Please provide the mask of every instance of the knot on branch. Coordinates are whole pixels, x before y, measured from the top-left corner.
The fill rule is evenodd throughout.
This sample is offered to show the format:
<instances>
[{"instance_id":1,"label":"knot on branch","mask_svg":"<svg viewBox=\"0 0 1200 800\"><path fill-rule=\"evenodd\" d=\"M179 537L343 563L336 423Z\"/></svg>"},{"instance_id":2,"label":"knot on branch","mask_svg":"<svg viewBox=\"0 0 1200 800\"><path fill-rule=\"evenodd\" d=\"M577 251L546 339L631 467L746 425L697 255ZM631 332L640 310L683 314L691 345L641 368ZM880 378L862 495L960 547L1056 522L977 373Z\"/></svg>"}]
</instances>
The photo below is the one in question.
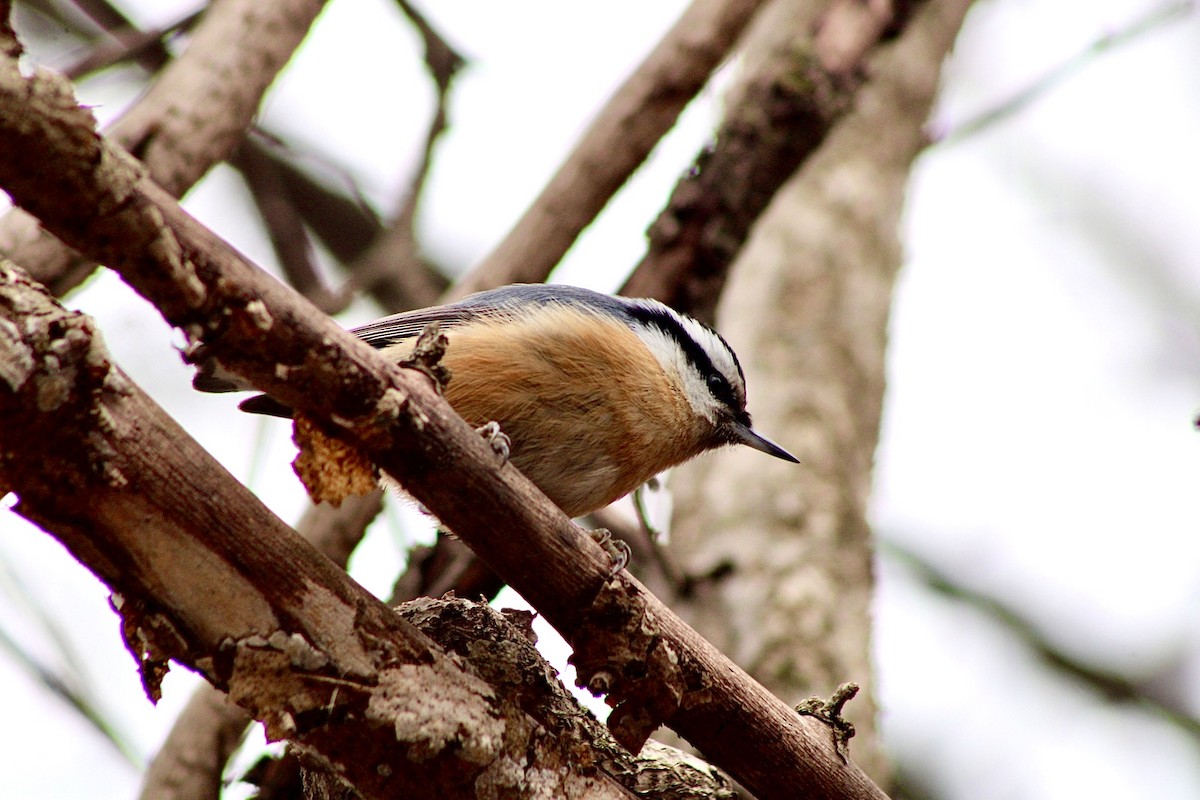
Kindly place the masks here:
<instances>
[{"instance_id":1,"label":"knot on branch","mask_svg":"<svg viewBox=\"0 0 1200 800\"><path fill-rule=\"evenodd\" d=\"M441 331L440 324L431 321L417 338L411 355L398 363L402 367L416 370L429 377L440 396L451 378L451 370L441 363L448 345L448 337Z\"/></svg>"},{"instance_id":2,"label":"knot on branch","mask_svg":"<svg viewBox=\"0 0 1200 800\"><path fill-rule=\"evenodd\" d=\"M834 748L843 763L849 763L849 741L856 733L854 725L841 715L847 702L857 694L860 688L856 683L848 682L840 685L828 701L818 696L811 696L800 703L794 708L800 716L811 716L829 725L833 739Z\"/></svg>"},{"instance_id":3,"label":"knot on branch","mask_svg":"<svg viewBox=\"0 0 1200 800\"><path fill-rule=\"evenodd\" d=\"M572 642L575 651L569 660L577 670L577 684L597 694L606 693L606 702L614 708L607 724L615 739L635 755L654 731L683 705L688 688L678 655L668 642L658 635L658 626L648 610L636 602L638 596L631 584L611 580L586 615Z\"/></svg>"}]
</instances>

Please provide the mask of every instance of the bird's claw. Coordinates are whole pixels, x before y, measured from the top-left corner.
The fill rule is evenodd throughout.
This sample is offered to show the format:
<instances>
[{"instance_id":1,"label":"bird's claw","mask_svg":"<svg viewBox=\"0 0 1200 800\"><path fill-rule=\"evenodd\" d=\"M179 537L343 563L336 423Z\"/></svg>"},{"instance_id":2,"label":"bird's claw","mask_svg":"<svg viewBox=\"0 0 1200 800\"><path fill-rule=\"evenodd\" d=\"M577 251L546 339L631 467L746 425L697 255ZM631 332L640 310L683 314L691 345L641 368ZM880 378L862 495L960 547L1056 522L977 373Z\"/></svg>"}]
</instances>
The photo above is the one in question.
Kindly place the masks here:
<instances>
[{"instance_id":1,"label":"bird's claw","mask_svg":"<svg viewBox=\"0 0 1200 800\"><path fill-rule=\"evenodd\" d=\"M588 532L590 538L602 547L613 560L607 577L611 579L623 570L630 562L632 554L629 544L622 540L615 538L609 530L600 528Z\"/></svg>"},{"instance_id":2,"label":"bird's claw","mask_svg":"<svg viewBox=\"0 0 1200 800\"><path fill-rule=\"evenodd\" d=\"M495 453L500 456L502 462L507 462L510 456L511 448L511 438L502 431L498 422L491 421L475 429L477 433L485 439Z\"/></svg>"}]
</instances>

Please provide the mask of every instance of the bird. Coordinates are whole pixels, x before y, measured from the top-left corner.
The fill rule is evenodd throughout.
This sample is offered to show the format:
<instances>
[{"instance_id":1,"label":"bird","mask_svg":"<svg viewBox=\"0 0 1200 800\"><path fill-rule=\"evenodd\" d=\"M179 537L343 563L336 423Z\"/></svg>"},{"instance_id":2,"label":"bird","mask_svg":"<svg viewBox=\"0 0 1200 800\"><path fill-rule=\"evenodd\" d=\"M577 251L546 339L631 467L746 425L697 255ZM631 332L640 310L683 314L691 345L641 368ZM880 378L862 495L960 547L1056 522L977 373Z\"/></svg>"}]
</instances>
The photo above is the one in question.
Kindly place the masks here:
<instances>
[{"instance_id":1,"label":"bird","mask_svg":"<svg viewBox=\"0 0 1200 800\"><path fill-rule=\"evenodd\" d=\"M712 328L657 301L608 295L572 285L514 284L474 294L455 302L384 317L350 331L395 362L410 356L418 336L434 322L449 340L441 362L451 373L443 395L460 416L481 430L495 422L508 440L510 461L570 517L578 517L609 505L666 470L723 445L742 444L782 460L798 463L798 458L751 428L743 369L729 344ZM251 388L210 361L203 362L192 384L202 392L224 392ZM290 409L264 394L241 403L246 412L291 416Z\"/></svg>"}]
</instances>

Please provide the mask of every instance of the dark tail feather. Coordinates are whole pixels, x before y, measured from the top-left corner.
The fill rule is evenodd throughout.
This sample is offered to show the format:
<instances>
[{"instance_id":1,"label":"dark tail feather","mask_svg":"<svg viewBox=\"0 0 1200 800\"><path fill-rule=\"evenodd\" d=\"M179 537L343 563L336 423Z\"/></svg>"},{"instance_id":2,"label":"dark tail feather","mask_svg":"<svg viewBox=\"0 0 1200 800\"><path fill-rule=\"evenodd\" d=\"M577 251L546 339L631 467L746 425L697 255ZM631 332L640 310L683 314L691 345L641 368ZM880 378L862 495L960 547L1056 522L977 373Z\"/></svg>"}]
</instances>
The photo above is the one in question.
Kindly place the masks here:
<instances>
[{"instance_id":1,"label":"dark tail feather","mask_svg":"<svg viewBox=\"0 0 1200 800\"><path fill-rule=\"evenodd\" d=\"M197 373L193 379L193 387L200 392L213 393L224 393L240 391L245 391L246 387L236 382L227 380L216 376L207 376Z\"/></svg>"},{"instance_id":2,"label":"dark tail feather","mask_svg":"<svg viewBox=\"0 0 1200 800\"><path fill-rule=\"evenodd\" d=\"M249 398L238 405L241 410L248 413L266 415L284 418L293 418L293 410L269 395L261 394Z\"/></svg>"},{"instance_id":3,"label":"dark tail feather","mask_svg":"<svg viewBox=\"0 0 1200 800\"><path fill-rule=\"evenodd\" d=\"M197 370L193 378L193 387L199 391L209 393L224 393L238 391L244 391L253 388L233 374L223 369L214 358L202 358L196 362Z\"/></svg>"},{"instance_id":4,"label":"dark tail feather","mask_svg":"<svg viewBox=\"0 0 1200 800\"><path fill-rule=\"evenodd\" d=\"M192 382L196 390L208 393L224 393L249 390L253 388L248 383L232 373L222 368L219 363L201 350L195 362L197 369ZM293 418L293 409L267 395L261 394L248 398L238 405L243 412L286 418Z\"/></svg>"}]
</instances>

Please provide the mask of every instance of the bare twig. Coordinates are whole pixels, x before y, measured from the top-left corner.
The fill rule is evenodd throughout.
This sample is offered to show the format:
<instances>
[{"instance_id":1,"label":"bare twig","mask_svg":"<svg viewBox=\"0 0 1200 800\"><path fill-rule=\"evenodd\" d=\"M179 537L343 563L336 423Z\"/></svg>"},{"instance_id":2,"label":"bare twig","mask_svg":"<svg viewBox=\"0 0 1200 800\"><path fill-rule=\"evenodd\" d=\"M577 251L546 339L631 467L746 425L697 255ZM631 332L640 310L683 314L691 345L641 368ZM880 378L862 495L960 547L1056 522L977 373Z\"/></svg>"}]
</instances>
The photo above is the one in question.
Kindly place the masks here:
<instances>
[{"instance_id":1,"label":"bare twig","mask_svg":"<svg viewBox=\"0 0 1200 800\"><path fill-rule=\"evenodd\" d=\"M437 142L447 128L449 99L454 79L467 62L407 0L397 0L398 5L423 38L426 66L436 87L436 107L428 129L419 163L393 219L362 256L348 265L352 277L343 291L351 294L361 289L368 291L384 309L392 313L432 304L446 288L448 281L422 256L415 232L415 220Z\"/></svg>"},{"instance_id":2,"label":"bare twig","mask_svg":"<svg viewBox=\"0 0 1200 800\"><path fill-rule=\"evenodd\" d=\"M453 80L466 62L426 19L406 2L398 3L424 41L426 66L435 85L436 104L416 171L410 179L397 211L385 228L372 218L368 238L360 225L343 227L334 223L332 217L354 220L357 205L318 183L252 137L242 146L242 155L232 163L244 172L269 228L280 232L271 236L279 259L297 287L311 286L316 275L305 226L311 227L343 264L351 276L335 295L323 289L318 306L329 312L339 310L360 292L366 291L389 313L432 304L449 282L422 256L415 232L415 219L437 142L447 127L447 112ZM273 182L266 170L277 175Z\"/></svg>"},{"instance_id":3,"label":"bare twig","mask_svg":"<svg viewBox=\"0 0 1200 800\"><path fill-rule=\"evenodd\" d=\"M1029 621L1007 604L976 589L967 586L914 552L889 539L880 538L879 546L884 555L903 565L930 589L945 597L978 609L1005 626L1017 638L1022 641L1050 666L1109 701L1139 705L1161 716L1186 733L1195 741L1200 742L1200 719L1186 710L1166 703L1136 681L1110 671L1083 663L1051 642Z\"/></svg>"},{"instance_id":4,"label":"bare twig","mask_svg":"<svg viewBox=\"0 0 1200 800\"><path fill-rule=\"evenodd\" d=\"M382 232L384 227L379 217L362 196L352 178L320 155L309 152L300 152L271 132L257 128L241 142L240 150L253 150L255 158L271 162L271 170L280 177L290 201L301 217L306 227L339 262L346 263L359 258Z\"/></svg>"},{"instance_id":5,"label":"bare twig","mask_svg":"<svg viewBox=\"0 0 1200 800\"><path fill-rule=\"evenodd\" d=\"M1104 54L1137 40L1141 37L1169 23L1186 18L1196 7L1196 0L1180 0L1172 3L1166 3L1151 9L1124 27L1101 36L1070 58L1000 104L962 122L937 139L937 143L944 145L957 143L1016 115L1061 84L1065 80Z\"/></svg>"},{"instance_id":6,"label":"bare twig","mask_svg":"<svg viewBox=\"0 0 1200 800\"><path fill-rule=\"evenodd\" d=\"M315 254L297 206L288 196L286 186L276 161L265 156L261 148L242 146L234 154L229 161L243 176L265 225L277 259L289 283L324 312L332 314L343 309L349 298L334 295L325 285L316 262Z\"/></svg>"},{"instance_id":7,"label":"bare twig","mask_svg":"<svg viewBox=\"0 0 1200 800\"><path fill-rule=\"evenodd\" d=\"M439 109L438 116L444 116L444 105L442 101L449 93L454 77L466 65L466 59L451 46L444 38L408 0L396 0L397 5L408 18L423 39L425 63L438 88L439 98Z\"/></svg>"},{"instance_id":8,"label":"bare twig","mask_svg":"<svg viewBox=\"0 0 1200 800\"><path fill-rule=\"evenodd\" d=\"M74 104L68 89L44 73L25 79L13 65L0 69L0 147L22 157L0 161L0 185L58 235L107 262L193 340L200 338L223 365L354 443L477 550L573 643L580 673L593 685L603 674L618 704L610 727L632 747L662 718L761 797L883 797L855 765L842 765L817 723L799 718L630 579L608 580L610 559L509 463L500 468L490 447L420 378L404 372L256 269L186 214L95 130L90 113ZM65 483L0 464L0 471L21 496L22 510L66 539L80 556L138 604L125 610L130 638L146 637L145 666L151 688L162 658L212 652L231 636L252 663L271 655L228 629L231 612L251 630L278 631L275 603L300 627L300 664L311 664L306 647L315 642L335 673L352 679L386 667L363 664L355 653L389 641L401 649L386 662L395 667L428 657L430 650L362 596L335 566L297 546L288 535L244 534L206 520L263 519L256 500L242 489L200 485L189 487L186 519L177 519L179 482L211 480L207 456L174 434L159 442L156 427L141 425L130 462L103 454L122 440L71 429L66 419L88 428L101 418L123 431L132 421L86 402L48 427L29 394L38 384L15 380L19 396L5 402L23 424L5 427L4 458L19 460L16 438L56 452L58 435L84 445L52 470L70 470ZM278 735L303 722L304 742L353 770L363 789L395 789L439 766L427 761L383 774L373 766L405 755L392 744L342 736L340 717L276 714L266 697L237 695L267 718L269 731ZM182 603L183 594L159 599L152 586L197 581L193 563L215 567L230 590L216 610L207 592L201 609ZM114 377L119 396L105 389L108 379L86 343L76 342L70 355L82 359L74 374L93 382L82 388L146 416L151 411ZM98 520L139 520L143 524L107 526L83 536L70 520L90 518L84 508L64 509L63 485L88 487L66 493L72 500L114 506L93 511ZM338 630L313 626L296 605L318 586L337 611ZM147 452L173 479L137 479L137 492L125 491L119 477L139 471ZM339 684L348 703L374 685L353 680L354 686ZM299 682L276 690L307 695L315 685L288 671ZM171 552L169 563L154 560L146 535ZM436 672L478 698L458 673ZM193 550L207 545L220 555L209 558ZM268 552L268 540L284 550Z\"/></svg>"},{"instance_id":9,"label":"bare twig","mask_svg":"<svg viewBox=\"0 0 1200 800\"><path fill-rule=\"evenodd\" d=\"M758 0L695 0L678 22L597 115L578 145L505 239L473 270L455 286L456 297L487 287L512 282L542 282L583 230L638 167L725 58L761 4Z\"/></svg>"},{"instance_id":10,"label":"bare twig","mask_svg":"<svg viewBox=\"0 0 1200 800\"><path fill-rule=\"evenodd\" d=\"M63 70L64 75L74 80L123 62L131 60L151 73L156 72L170 60L170 56L164 45L166 39L193 26L203 14L202 9L189 13L167 26L146 31L140 31L131 27L122 29L120 35L95 47L86 55L73 62Z\"/></svg>"}]
</instances>

